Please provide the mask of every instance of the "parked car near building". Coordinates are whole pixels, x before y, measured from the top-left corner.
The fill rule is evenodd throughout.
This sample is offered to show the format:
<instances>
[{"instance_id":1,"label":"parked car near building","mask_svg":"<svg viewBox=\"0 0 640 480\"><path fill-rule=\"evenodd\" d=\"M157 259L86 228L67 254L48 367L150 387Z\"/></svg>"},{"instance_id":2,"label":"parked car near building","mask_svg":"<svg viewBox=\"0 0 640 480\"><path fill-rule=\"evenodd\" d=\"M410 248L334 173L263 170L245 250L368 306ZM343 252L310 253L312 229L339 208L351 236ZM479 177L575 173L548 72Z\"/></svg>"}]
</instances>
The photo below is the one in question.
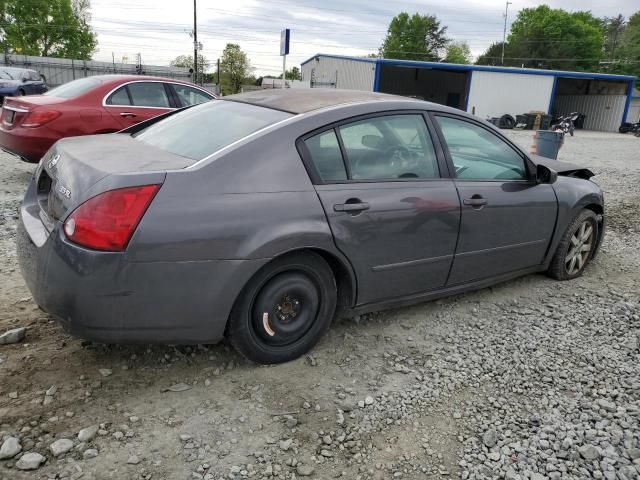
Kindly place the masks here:
<instances>
[{"instance_id":1,"label":"parked car near building","mask_svg":"<svg viewBox=\"0 0 640 480\"><path fill-rule=\"evenodd\" d=\"M12 67L0 66L0 105L4 98L10 96L18 96L33 95L45 93L48 89L45 81L38 72L32 70Z\"/></svg>"},{"instance_id":2,"label":"parked car near building","mask_svg":"<svg viewBox=\"0 0 640 480\"><path fill-rule=\"evenodd\" d=\"M166 78L129 75L106 75L81 78L55 88L41 95L5 99L0 118L0 148L16 155L29 162L37 162L56 141L66 137L115 132L160 114L213 99L214 95L190 83Z\"/></svg>"},{"instance_id":3,"label":"parked car near building","mask_svg":"<svg viewBox=\"0 0 640 480\"><path fill-rule=\"evenodd\" d=\"M488 123L450 107L388 95L330 89L271 90L235 95L153 119L117 134L60 140L41 161L25 196L18 233L18 257L24 277L36 303L61 321L73 333L96 341L115 343L214 343L226 336L241 353L259 363L290 361L308 351L328 328L336 312L353 314L410 304L489 285L529 273L544 272L559 280L577 278L595 255L605 232L602 190L589 179L594 173L579 166L528 155Z\"/></svg>"}]
</instances>

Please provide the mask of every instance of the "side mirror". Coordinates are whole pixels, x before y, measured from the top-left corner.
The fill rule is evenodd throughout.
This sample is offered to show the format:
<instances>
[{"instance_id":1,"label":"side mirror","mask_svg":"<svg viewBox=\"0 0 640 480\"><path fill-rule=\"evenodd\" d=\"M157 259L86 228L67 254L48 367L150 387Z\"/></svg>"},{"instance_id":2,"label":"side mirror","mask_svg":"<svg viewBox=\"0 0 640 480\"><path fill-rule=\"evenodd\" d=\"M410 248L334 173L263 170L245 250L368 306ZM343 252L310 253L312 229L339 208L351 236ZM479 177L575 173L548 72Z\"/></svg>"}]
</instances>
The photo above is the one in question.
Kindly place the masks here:
<instances>
[{"instance_id":1,"label":"side mirror","mask_svg":"<svg viewBox=\"0 0 640 480\"><path fill-rule=\"evenodd\" d=\"M536 167L536 183L541 184L552 184L556 182L558 177L557 172L548 167L544 165L538 164Z\"/></svg>"},{"instance_id":2,"label":"side mirror","mask_svg":"<svg viewBox=\"0 0 640 480\"><path fill-rule=\"evenodd\" d=\"M22 80L23 83L25 83L29 80L28 79L27 77L23 77Z\"/></svg>"}]
</instances>

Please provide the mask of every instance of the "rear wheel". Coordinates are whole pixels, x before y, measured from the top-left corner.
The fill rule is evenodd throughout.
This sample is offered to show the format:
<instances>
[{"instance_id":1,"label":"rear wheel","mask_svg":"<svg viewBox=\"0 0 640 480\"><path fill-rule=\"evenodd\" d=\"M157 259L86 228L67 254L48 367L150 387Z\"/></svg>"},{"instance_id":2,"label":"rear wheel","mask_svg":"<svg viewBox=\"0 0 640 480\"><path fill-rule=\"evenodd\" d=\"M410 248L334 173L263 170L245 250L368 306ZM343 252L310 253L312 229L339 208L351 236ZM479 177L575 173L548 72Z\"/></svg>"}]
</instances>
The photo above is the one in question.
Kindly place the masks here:
<instances>
[{"instance_id":1,"label":"rear wheel","mask_svg":"<svg viewBox=\"0 0 640 480\"><path fill-rule=\"evenodd\" d=\"M594 212L590 210L583 210L571 223L566 230L553 258L548 271L549 275L559 280L566 280L575 278L581 275L592 257L597 244L597 218Z\"/></svg>"},{"instance_id":2,"label":"rear wheel","mask_svg":"<svg viewBox=\"0 0 640 480\"><path fill-rule=\"evenodd\" d=\"M260 271L243 290L232 311L227 329L227 337L235 348L247 358L257 363L268 364L290 361L305 353L315 345L330 325L335 312L337 295L335 281L332 270L322 257L312 252L305 252L290 255L273 261Z\"/></svg>"},{"instance_id":3,"label":"rear wheel","mask_svg":"<svg viewBox=\"0 0 640 480\"><path fill-rule=\"evenodd\" d=\"M19 89L17 92L17 96L22 96L26 95L25 91L23 89Z\"/></svg>"}]
</instances>

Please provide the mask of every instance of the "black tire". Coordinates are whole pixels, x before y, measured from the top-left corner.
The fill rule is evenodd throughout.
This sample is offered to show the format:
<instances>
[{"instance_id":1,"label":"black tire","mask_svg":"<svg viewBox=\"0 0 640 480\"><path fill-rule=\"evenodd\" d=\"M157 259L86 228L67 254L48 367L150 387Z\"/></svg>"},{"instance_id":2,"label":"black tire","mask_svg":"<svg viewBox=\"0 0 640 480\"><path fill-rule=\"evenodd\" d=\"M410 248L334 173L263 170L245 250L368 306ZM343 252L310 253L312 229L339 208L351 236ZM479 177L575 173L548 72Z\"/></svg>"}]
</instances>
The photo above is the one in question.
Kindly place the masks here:
<instances>
[{"instance_id":1,"label":"black tire","mask_svg":"<svg viewBox=\"0 0 640 480\"><path fill-rule=\"evenodd\" d=\"M337 300L337 288L332 270L322 257L312 252L300 252L274 260L257 273L245 287L234 304L227 326L226 336L235 349L249 360L262 364L272 364L286 362L297 358L310 350L319 340L329 327L334 317Z\"/></svg>"},{"instance_id":2,"label":"black tire","mask_svg":"<svg viewBox=\"0 0 640 480\"><path fill-rule=\"evenodd\" d=\"M632 124L630 123L623 123L619 128L619 133L621 133L625 134L632 130Z\"/></svg>"},{"instance_id":3,"label":"black tire","mask_svg":"<svg viewBox=\"0 0 640 480\"><path fill-rule=\"evenodd\" d=\"M579 277L582 274L592 258L597 245L598 233L598 224L596 215L593 211L585 209L578 214L568 226L558 246L547 271L548 275L558 280L568 280ZM589 249L582 252L579 259L573 265L568 257L571 253L575 253L572 248L578 246L572 240L579 232L584 223L591 227L591 236L589 241L579 246L584 248L589 244ZM576 263L577 263L583 263L576 269Z\"/></svg>"},{"instance_id":4,"label":"black tire","mask_svg":"<svg viewBox=\"0 0 640 480\"><path fill-rule=\"evenodd\" d=\"M24 90L20 89L17 92L17 96L25 96L26 94Z\"/></svg>"}]
</instances>

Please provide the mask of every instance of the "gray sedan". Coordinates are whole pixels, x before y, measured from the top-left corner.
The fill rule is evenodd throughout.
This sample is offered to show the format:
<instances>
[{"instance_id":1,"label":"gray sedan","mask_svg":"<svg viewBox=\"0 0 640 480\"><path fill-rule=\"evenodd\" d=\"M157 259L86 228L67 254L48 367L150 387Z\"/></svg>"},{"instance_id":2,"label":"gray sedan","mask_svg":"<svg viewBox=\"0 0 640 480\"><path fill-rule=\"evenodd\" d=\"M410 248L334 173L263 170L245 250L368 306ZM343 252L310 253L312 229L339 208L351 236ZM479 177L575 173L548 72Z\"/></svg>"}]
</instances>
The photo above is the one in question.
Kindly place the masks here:
<instances>
[{"instance_id":1,"label":"gray sedan","mask_svg":"<svg viewBox=\"0 0 640 480\"><path fill-rule=\"evenodd\" d=\"M361 92L316 89L251 92L166 114L116 134L62 139L41 159L21 207L18 249L21 270L36 302L74 334L96 341L112 343L214 343L225 337L246 357L262 364L293 360L313 347L336 316L407 305L486 286L533 272L545 272L560 281L580 276L603 240L603 195L587 169L526 154L489 124L455 109L407 98Z\"/></svg>"}]
</instances>

